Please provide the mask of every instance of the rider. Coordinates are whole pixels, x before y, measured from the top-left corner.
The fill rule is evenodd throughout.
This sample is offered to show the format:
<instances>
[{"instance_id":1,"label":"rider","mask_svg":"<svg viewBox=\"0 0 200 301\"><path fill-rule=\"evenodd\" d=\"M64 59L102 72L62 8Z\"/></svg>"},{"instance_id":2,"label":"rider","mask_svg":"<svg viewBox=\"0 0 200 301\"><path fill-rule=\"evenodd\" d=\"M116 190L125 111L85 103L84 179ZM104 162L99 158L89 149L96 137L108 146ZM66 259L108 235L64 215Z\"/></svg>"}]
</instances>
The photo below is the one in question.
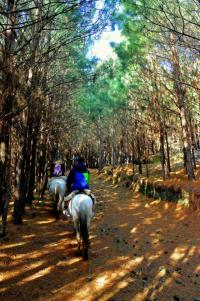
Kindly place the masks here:
<instances>
[{"instance_id":1,"label":"rider","mask_svg":"<svg viewBox=\"0 0 200 301\"><path fill-rule=\"evenodd\" d=\"M65 202L69 202L75 195L81 192L85 193L86 194L92 198L94 205L95 203L95 198L90 189L90 174L86 166L84 157L80 156L77 161L77 162L71 170L67 178L67 193L69 193L69 195L65 198Z\"/></svg>"},{"instance_id":2,"label":"rider","mask_svg":"<svg viewBox=\"0 0 200 301\"><path fill-rule=\"evenodd\" d=\"M53 171L53 177L63 176L64 175L63 168L63 162L60 160L56 160L55 163Z\"/></svg>"}]
</instances>

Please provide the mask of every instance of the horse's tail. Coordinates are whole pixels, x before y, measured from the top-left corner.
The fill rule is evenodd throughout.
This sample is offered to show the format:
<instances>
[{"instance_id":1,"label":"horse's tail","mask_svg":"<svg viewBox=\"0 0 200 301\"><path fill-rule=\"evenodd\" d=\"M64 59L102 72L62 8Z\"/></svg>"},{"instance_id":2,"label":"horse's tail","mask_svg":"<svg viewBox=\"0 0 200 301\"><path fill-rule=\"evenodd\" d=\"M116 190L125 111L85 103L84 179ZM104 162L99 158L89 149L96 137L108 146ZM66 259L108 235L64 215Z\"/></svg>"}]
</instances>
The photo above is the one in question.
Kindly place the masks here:
<instances>
[{"instance_id":1,"label":"horse's tail","mask_svg":"<svg viewBox=\"0 0 200 301\"><path fill-rule=\"evenodd\" d=\"M83 249L84 255L83 253L84 259L88 259L88 255L89 241L89 236L87 223L87 219L86 215L80 215L80 234L82 239L83 245Z\"/></svg>"},{"instance_id":2,"label":"horse's tail","mask_svg":"<svg viewBox=\"0 0 200 301\"><path fill-rule=\"evenodd\" d=\"M54 213L58 219L57 203L58 205L59 199L59 193L58 188L56 185L54 189L53 200L53 209Z\"/></svg>"},{"instance_id":3,"label":"horse's tail","mask_svg":"<svg viewBox=\"0 0 200 301\"><path fill-rule=\"evenodd\" d=\"M54 189L54 201L57 203L59 199L59 190L57 184Z\"/></svg>"}]
</instances>

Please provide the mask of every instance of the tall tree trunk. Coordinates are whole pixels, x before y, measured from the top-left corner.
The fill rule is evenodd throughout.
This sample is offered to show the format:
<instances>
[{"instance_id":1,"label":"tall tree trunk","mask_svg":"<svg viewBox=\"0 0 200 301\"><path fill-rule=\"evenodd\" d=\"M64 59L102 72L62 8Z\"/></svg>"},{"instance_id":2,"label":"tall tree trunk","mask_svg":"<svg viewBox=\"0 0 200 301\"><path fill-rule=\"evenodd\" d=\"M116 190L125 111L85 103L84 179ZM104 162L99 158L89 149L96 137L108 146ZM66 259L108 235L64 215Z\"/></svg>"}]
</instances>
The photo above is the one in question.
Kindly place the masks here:
<instances>
[{"instance_id":1,"label":"tall tree trunk","mask_svg":"<svg viewBox=\"0 0 200 301\"><path fill-rule=\"evenodd\" d=\"M194 150L195 152L196 144L194 130L192 123L191 113L189 116L190 134L191 132L192 151L192 157L194 169L196 169L196 162L195 155Z\"/></svg>"},{"instance_id":2,"label":"tall tree trunk","mask_svg":"<svg viewBox=\"0 0 200 301\"><path fill-rule=\"evenodd\" d=\"M114 141L114 125L112 125L111 132L111 165L114 166L115 166L115 156Z\"/></svg>"},{"instance_id":3,"label":"tall tree trunk","mask_svg":"<svg viewBox=\"0 0 200 301\"><path fill-rule=\"evenodd\" d=\"M101 137L99 139L99 147L98 162L98 167L99 171L101 171L103 167L103 145Z\"/></svg>"},{"instance_id":4,"label":"tall tree trunk","mask_svg":"<svg viewBox=\"0 0 200 301\"><path fill-rule=\"evenodd\" d=\"M168 134L166 130L165 131L166 145L167 160L167 176L169 177L171 172L171 168L170 157L170 151L169 147Z\"/></svg>"},{"instance_id":5,"label":"tall tree trunk","mask_svg":"<svg viewBox=\"0 0 200 301\"><path fill-rule=\"evenodd\" d=\"M43 137L41 141L39 142L41 142L39 154L39 159L38 157L39 163L39 178L37 179L38 187L39 194L41 199L43 199L44 193L45 191L48 178L48 171L47 160L48 162L47 155L47 150L48 152L47 144L47 140L42 140L45 138ZM53 172L52 170L51 174L52 176L52 172ZM50 160L51 162L53 161L51 160Z\"/></svg>"},{"instance_id":6,"label":"tall tree trunk","mask_svg":"<svg viewBox=\"0 0 200 301\"><path fill-rule=\"evenodd\" d=\"M24 192L23 194L24 200L25 198L24 204L29 203L27 197L30 183L31 167L31 152L32 148L33 132L33 125L32 121L29 121L30 117L30 112L28 112L28 116L27 127L26 148L25 158L24 175L25 173L24 180L23 188ZM25 212L25 208L24 206L24 210Z\"/></svg>"},{"instance_id":7,"label":"tall tree trunk","mask_svg":"<svg viewBox=\"0 0 200 301\"><path fill-rule=\"evenodd\" d=\"M160 150L161 160L162 172L162 176L164 180L166 177L165 169L166 167L165 149L165 145L164 144L165 138L164 131L162 125L160 125Z\"/></svg>"},{"instance_id":8,"label":"tall tree trunk","mask_svg":"<svg viewBox=\"0 0 200 301\"><path fill-rule=\"evenodd\" d=\"M33 195L35 184L35 172L36 154L37 136L34 135L33 139L32 140L31 156L30 167L29 174L30 174L29 178L29 182L26 201L31 207L33 199Z\"/></svg>"},{"instance_id":9,"label":"tall tree trunk","mask_svg":"<svg viewBox=\"0 0 200 301\"><path fill-rule=\"evenodd\" d=\"M163 113L162 106L162 98L159 87L160 85L160 81L157 75L158 71L157 70L157 64L154 60L153 65L153 72L154 70L153 77L153 82L154 90L152 96L152 100L154 108L155 119L157 122L159 127L160 141L160 156L161 160L162 176L164 180L166 177L166 165L165 146L165 126Z\"/></svg>"},{"instance_id":10,"label":"tall tree trunk","mask_svg":"<svg viewBox=\"0 0 200 301\"><path fill-rule=\"evenodd\" d=\"M177 102L179 110L182 132L182 136L184 151L185 157L185 161L188 177L189 180L193 180L195 178L193 165L192 163L192 159L190 143L189 127L188 124L187 114L185 102L185 90L182 85L181 82L181 75L180 70L179 55L178 50L176 44L176 37L173 37L174 44L172 48L172 63L173 67L174 85L175 90L177 98Z\"/></svg>"},{"instance_id":11,"label":"tall tree trunk","mask_svg":"<svg viewBox=\"0 0 200 301\"><path fill-rule=\"evenodd\" d=\"M135 155L134 157L135 151L135 141L133 136L132 138L131 144L132 154L132 159L131 157L132 161L132 165L133 175L135 172L135 161L134 163Z\"/></svg>"},{"instance_id":12,"label":"tall tree trunk","mask_svg":"<svg viewBox=\"0 0 200 301\"><path fill-rule=\"evenodd\" d=\"M137 154L138 164L139 174L142 174L142 168L141 153L141 148L139 134L137 136Z\"/></svg>"},{"instance_id":13,"label":"tall tree trunk","mask_svg":"<svg viewBox=\"0 0 200 301\"><path fill-rule=\"evenodd\" d=\"M146 177L149 177L149 169L148 165L149 161L148 163L149 159L149 153L148 146L148 142L146 138L146 136L144 133L143 138L144 142L144 146L145 152L144 151L145 155L145 165L146 173Z\"/></svg>"},{"instance_id":14,"label":"tall tree trunk","mask_svg":"<svg viewBox=\"0 0 200 301\"><path fill-rule=\"evenodd\" d=\"M26 160L27 140L27 139L26 117L24 113L24 129L19 138L20 142L19 143L18 158L18 162L16 178L16 182L14 194L14 224L17 225L21 225L23 221L23 216L25 208L25 203L26 187L25 182L26 184L25 166Z\"/></svg>"},{"instance_id":15,"label":"tall tree trunk","mask_svg":"<svg viewBox=\"0 0 200 301\"><path fill-rule=\"evenodd\" d=\"M41 111L40 107L37 107L37 97L35 97L39 83L38 65L37 65L39 58L39 51L38 51L41 34L39 31L40 24L36 23L32 28L33 38L31 42L31 58L28 66L27 73L27 88L25 96L27 106L26 115L22 121L24 130L23 137L21 141L23 145L20 147L21 152L19 158L18 173L19 173L16 187L15 192L14 217L14 224L22 224L23 220L23 215L25 211L25 205L27 201L28 195L31 195L32 184L29 188L32 173L31 168L31 158L32 140L33 126L40 122L38 120L38 114L40 117ZM35 0L35 5L39 8L36 8L35 12L35 16L36 20L41 17L42 9L42 2ZM31 203L31 200L28 202Z\"/></svg>"},{"instance_id":16,"label":"tall tree trunk","mask_svg":"<svg viewBox=\"0 0 200 301\"><path fill-rule=\"evenodd\" d=\"M2 53L2 95L3 103L2 108L3 118L1 126L0 135L0 163L1 167L0 190L0 213L2 216L2 233L3 237L6 233L6 226L8 209L10 197L11 189L11 153L10 140L12 121L12 113L14 97L14 64L13 60L12 51L15 41L14 35L15 35L13 27L17 16L12 12L16 10L15 0L7 0L7 18L8 20L7 25L7 29L5 32L5 43L4 48L1 49Z\"/></svg>"}]
</instances>

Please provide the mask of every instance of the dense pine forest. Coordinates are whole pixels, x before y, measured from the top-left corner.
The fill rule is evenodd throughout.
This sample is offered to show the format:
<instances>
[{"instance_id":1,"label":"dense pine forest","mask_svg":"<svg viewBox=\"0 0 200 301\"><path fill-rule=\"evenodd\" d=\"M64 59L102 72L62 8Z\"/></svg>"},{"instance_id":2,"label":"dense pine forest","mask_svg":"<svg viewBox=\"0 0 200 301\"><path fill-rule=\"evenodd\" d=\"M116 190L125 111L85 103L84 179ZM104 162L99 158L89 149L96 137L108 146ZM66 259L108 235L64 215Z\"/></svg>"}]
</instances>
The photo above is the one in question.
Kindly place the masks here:
<instances>
[{"instance_id":1,"label":"dense pine forest","mask_svg":"<svg viewBox=\"0 0 200 301\"><path fill-rule=\"evenodd\" d=\"M163 181L173 179L172 174L178 167L183 168L183 176L187 183L194 183L198 178L198 162L200 153L200 0L27 0L0 0L0 213L2 217L1 236L5 236L7 219L9 214L15 226L23 224L26 208L31 208L37 196L44 197L48 180L52 173L52 164L57 159L63 159L66 173L70 169L73 155L77 153L84 155L88 167L108 175L115 175L115 168L127 168L132 171L131 178L126 178L125 186L129 187L135 175L144 176L146 181L150 175L159 175ZM119 30L122 38L120 43L111 40L113 56L104 60L90 54L96 40L100 40L105 31L113 32Z\"/></svg>"}]
</instances>

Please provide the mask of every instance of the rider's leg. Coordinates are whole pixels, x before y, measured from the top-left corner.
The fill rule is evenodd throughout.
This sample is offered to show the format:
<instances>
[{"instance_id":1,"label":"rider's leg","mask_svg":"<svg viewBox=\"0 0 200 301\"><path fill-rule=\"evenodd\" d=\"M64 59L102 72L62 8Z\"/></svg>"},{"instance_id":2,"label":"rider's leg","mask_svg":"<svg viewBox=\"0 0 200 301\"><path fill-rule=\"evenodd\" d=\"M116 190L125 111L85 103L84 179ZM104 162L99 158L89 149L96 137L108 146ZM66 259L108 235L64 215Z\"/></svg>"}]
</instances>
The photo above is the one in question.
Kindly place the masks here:
<instances>
[{"instance_id":1,"label":"rider's leg","mask_svg":"<svg viewBox=\"0 0 200 301\"><path fill-rule=\"evenodd\" d=\"M79 190L74 190L76 191L72 191L67 197L64 198L63 204L64 202L63 208L64 206L63 210L63 214L67 216L67 217L71 217L71 215L69 211L69 208L68 208L70 200L75 196L78 191Z\"/></svg>"},{"instance_id":2,"label":"rider's leg","mask_svg":"<svg viewBox=\"0 0 200 301\"><path fill-rule=\"evenodd\" d=\"M64 202L70 201L75 195L77 192L78 191L72 191L71 193L64 198Z\"/></svg>"}]
</instances>

